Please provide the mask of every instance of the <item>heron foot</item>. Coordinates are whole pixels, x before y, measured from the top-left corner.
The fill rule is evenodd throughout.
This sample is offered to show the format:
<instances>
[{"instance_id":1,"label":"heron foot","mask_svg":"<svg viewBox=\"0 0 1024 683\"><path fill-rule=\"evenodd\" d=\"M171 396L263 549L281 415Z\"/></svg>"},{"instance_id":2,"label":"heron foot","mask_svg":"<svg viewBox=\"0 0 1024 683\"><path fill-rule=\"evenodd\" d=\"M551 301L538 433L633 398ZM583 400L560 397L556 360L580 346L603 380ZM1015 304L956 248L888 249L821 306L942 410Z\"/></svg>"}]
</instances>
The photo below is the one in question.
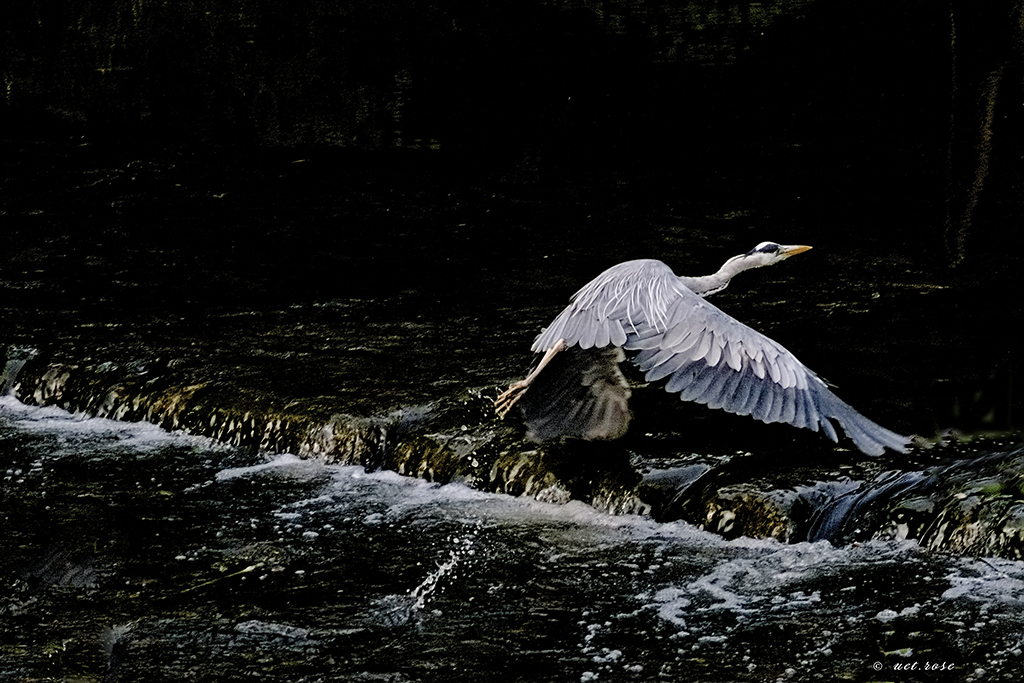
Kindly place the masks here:
<instances>
[{"instance_id":1,"label":"heron foot","mask_svg":"<svg viewBox=\"0 0 1024 683\"><path fill-rule=\"evenodd\" d=\"M509 386L509 388L498 396L494 401L494 405L499 419L503 419L528 388L531 382L524 379Z\"/></svg>"},{"instance_id":2,"label":"heron foot","mask_svg":"<svg viewBox=\"0 0 1024 683\"><path fill-rule=\"evenodd\" d=\"M494 400L494 405L499 419L503 419L508 412L523 395L533 381L555 355L566 348L564 339L559 339L552 347L547 350L535 369L524 379L514 383Z\"/></svg>"}]
</instances>

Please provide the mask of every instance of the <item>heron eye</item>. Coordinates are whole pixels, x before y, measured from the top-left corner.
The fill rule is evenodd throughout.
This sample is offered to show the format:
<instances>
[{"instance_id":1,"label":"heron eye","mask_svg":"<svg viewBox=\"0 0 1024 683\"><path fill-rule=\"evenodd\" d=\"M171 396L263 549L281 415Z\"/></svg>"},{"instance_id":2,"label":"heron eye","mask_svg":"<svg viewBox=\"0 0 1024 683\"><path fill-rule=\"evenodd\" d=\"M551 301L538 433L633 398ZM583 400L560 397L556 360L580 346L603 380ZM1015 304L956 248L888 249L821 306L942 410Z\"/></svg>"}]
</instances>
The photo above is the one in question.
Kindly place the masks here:
<instances>
[{"instance_id":1,"label":"heron eye","mask_svg":"<svg viewBox=\"0 0 1024 683\"><path fill-rule=\"evenodd\" d=\"M781 247L777 243L769 242L762 242L753 249L747 254L749 256L758 253L777 253Z\"/></svg>"}]
</instances>

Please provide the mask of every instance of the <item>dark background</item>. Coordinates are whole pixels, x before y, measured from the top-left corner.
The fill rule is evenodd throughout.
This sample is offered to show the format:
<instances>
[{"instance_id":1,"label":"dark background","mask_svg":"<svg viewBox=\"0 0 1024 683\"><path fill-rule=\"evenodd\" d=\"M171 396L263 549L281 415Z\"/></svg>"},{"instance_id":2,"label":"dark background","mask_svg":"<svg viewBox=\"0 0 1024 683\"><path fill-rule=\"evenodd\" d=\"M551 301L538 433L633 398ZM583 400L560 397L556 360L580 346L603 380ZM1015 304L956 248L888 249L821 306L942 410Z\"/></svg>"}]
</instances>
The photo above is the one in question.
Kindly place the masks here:
<instances>
[{"instance_id":1,"label":"dark background","mask_svg":"<svg viewBox=\"0 0 1024 683\"><path fill-rule=\"evenodd\" d=\"M467 172L586 173L638 185L658 199L682 198L695 183L704 191L757 193L766 197L816 196L827 210L885 219L884 231L953 264L980 242L1011 239L1016 250L1021 201L1021 6L1019 2L647 2L290 2L203 2L20 2L6 9L2 59L6 85L4 135L30 139L57 135L136 146L307 148L371 152L375 163L394 163L399 150ZM807 216L827 228L828 214ZM998 211L998 220L984 220L988 210Z\"/></svg>"}]
</instances>

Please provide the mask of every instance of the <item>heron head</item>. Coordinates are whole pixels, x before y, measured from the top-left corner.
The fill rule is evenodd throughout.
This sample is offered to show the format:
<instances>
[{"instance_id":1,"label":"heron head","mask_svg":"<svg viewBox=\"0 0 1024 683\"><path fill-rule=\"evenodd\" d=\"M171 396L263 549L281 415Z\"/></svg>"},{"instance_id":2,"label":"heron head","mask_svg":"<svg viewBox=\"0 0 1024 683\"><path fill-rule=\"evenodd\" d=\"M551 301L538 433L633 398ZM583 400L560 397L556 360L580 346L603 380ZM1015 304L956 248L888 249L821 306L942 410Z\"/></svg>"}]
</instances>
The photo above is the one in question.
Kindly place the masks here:
<instances>
[{"instance_id":1,"label":"heron head","mask_svg":"<svg viewBox=\"0 0 1024 683\"><path fill-rule=\"evenodd\" d=\"M755 247L742 258L751 262L751 267L758 267L770 265L784 260L792 256L809 250L812 247L804 245L783 245L773 242L762 242Z\"/></svg>"}]
</instances>

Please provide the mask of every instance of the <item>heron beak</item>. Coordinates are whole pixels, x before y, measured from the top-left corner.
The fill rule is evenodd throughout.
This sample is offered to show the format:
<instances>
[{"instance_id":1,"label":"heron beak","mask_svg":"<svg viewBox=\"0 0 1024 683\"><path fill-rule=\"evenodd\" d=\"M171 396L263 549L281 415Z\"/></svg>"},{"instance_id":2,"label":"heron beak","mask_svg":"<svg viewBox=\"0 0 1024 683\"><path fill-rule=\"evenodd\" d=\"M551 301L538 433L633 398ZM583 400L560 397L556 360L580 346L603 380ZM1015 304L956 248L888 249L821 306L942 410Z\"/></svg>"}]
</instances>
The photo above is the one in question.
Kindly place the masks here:
<instances>
[{"instance_id":1,"label":"heron beak","mask_svg":"<svg viewBox=\"0 0 1024 683\"><path fill-rule=\"evenodd\" d=\"M785 258L802 253L812 248L811 246L801 245L785 245L780 248L779 255Z\"/></svg>"}]
</instances>

